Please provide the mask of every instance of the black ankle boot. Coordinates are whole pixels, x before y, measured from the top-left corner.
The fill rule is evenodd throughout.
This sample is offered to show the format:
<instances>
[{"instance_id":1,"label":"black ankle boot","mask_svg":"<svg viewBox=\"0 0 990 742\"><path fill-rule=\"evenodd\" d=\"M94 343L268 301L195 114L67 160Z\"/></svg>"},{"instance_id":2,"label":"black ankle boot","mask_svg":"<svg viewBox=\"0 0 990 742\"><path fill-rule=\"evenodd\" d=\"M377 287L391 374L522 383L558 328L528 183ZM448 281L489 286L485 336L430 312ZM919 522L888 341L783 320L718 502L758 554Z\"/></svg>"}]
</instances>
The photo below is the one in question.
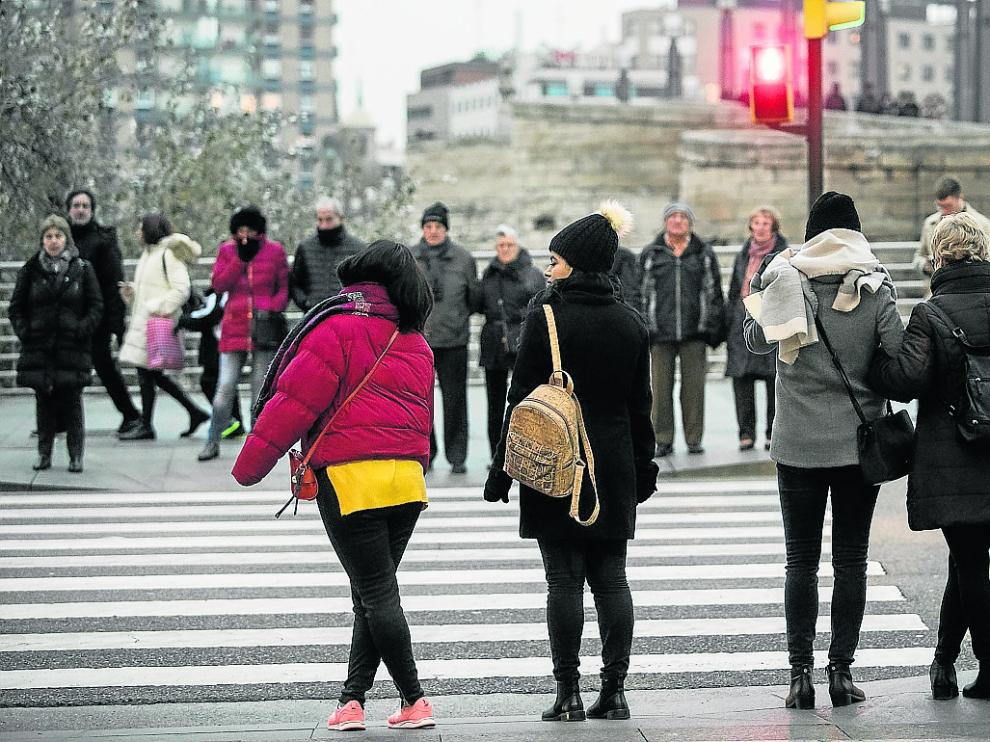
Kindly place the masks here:
<instances>
[{"instance_id":1,"label":"black ankle boot","mask_svg":"<svg viewBox=\"0 0 990 742\"><path fill-rule=\"evenodd\" d=\"M827 666L826 670L829 687L829 693L833 706L844 706L864 701L866 697L864 692L853 684L850 670L848 665L832 663Z\"/></svg>"},{"instance_id":2,"label":"black ankle boot","mask_svg":"<svg viewBox=\"0 0 990 742\"><path fill-rule=\"evenodd\" d=\"M557 693L555 702L552 707L543 712L542 721L584 721L586 717L577 682L556 682Z\"/></svg>"},{"instance_id":3,"label":"black ankle boot","mask_svg":"<svg viewBox=\"0 0 990 742\"><path fill-rule=\"evenodd\" d=\"M964 687L962 693L964 697L990 700L990 662L981 660L977 677L974 682Z\"/></svg>"},{"instance_id":4,"label":"black ankle boot","mask_svg":"<svg viewBox=\"0 0 990 742\"><path fill-rule=\"evenodd\" d=\"M603 679L599 696L587 710L587 717L593 719L624 720L630 718L630 711L624 693L624 680Z\"/></svg>"},{"instance_id":5,"label":"black ankle boot","mask_svg":"<svg viewBox=\"0 0 990 742\"><path fill-rule=\"evenodd\" d=\"M932 695L934 700L948 700L957 697L959 692L956 672L953 663L943 663L937 659L930 665L929 675L931 683Z\"/></svg>"},{"instance_id":6,"label":"black ankle boot","mask_svg":"<svg viewBox=\"0 0 990 742\"><path fill-rule=\"evenodd\" d=\"M812 666L808 665L791 666L790 676L791 680L789 692L785 701L785 708L812 709L815 705L815 692L812 680Z\"/></svg>"},{"instance_id":7,"label":"black ankle boot","mask_svg":"<svg viewBox=\"0 0 990 742\"><path fill-rule=\"evenodd\" d=\"M38 457L32 468L37 471L46 470L51 468L52 460L52 455L49 451L48 453L39 453Z\"/></svg>"}]
</instances>

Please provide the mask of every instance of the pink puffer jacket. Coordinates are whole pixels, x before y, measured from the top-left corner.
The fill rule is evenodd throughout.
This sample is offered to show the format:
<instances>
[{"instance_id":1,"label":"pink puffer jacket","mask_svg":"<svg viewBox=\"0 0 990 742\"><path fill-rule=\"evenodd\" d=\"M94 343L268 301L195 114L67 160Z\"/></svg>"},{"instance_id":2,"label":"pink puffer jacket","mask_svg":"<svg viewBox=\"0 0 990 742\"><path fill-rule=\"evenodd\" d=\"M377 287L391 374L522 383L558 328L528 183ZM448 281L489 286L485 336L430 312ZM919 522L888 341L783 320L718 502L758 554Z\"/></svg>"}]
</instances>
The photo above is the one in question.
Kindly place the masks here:
<instances>
[{"instance_id":1,"label":"pink puffer jacket","mask_svg":"<svg viewBox=\"0 0 990 742\"><path fill-rule=\"evenodd\" d=\"M250 311L257 310L284 311L288 303L288 277L289 269L285 250L281 244L261 235L262 245L254 259L246 263L239 258L236 244L233 239L220 244L212 275L212 287L219 296L227 291L228 297L221 325L219 352L252 350Z\"/></svg>"},{"instance_id":2,"label":"pink puffer jacket","mask_svg":"<svg viewBox=\"0 0 990 742\"><path fill-rule=\"evenodd\" d=\"M242 485L254 485L270 472L277 462L300 438L305 452L338 407L361 382L387 344L396 326L398 313L381 285L367 283L343 288L341 293L360 291L371 307L366 314L338 314L329 317L303 337L294 356L284 366L271 399L266 403L233 468L233 477ZM429 462L429 440L432 417L434 376L433 354L422 335L416 332L400 333L370 380L335 420L332 428L321 441L310 462L314 468L353 461L376 459L418 460L425 470Z\"/></svg>"}]
</instances>

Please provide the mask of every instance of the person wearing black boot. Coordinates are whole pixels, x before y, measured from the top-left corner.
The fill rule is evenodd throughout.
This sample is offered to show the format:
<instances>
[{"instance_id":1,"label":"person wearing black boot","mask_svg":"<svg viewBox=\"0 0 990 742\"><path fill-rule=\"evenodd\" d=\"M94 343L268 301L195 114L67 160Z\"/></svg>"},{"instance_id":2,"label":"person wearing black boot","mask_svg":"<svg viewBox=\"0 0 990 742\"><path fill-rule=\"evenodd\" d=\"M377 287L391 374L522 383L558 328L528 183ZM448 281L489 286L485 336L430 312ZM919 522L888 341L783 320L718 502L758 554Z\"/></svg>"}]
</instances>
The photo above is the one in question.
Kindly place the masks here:
<instances>
[{"instance_id":1,"label":"person wearing black boot","mask_svg":"<svg viewBox=\"0 0 990 742\"><path fill-rule=\"evenodd\" d=\"M987 440L965 440L972 435L956 421L982 417L967 403L966 345L990 347L990 236L970 213L962 212L942 217L932 233L932 299L914 307L899 354L877 353L868 378L873 388L900 401L919 399L914 454L907 490L908 523L912 530L941 529L950 552L948 575L941 606L937 645L930 673L933 698L944 701L959 694L954 664L968 627L980 671L975 681L962 689L964 697L990 699L990 489L990 460L987 456Z\"/></svg>"},{"instance_id":2,"label":"person wearing black boot","mask_svg":"<svg viewBox=\"0 0 990 742\"><path fill-rule=\"evenodd\" d=\"M100 321L103 304L99 284L91 264L80 258L72 239L69 224L59 216L51 215L40 223L41 248L19 271L9 305L9 318L14 332L22 344L17 364L17 384L35 389L39 456L33 468L39 470L50 469L54 439L60 421L65 426L69 459L69 472L83 472L84 427L82 390L91 380L91 338Z\"/></svg>"},{"instance_id":3,"label":"person wearing black boot","mask_svg":"<svg viewBox=\"0 0 990 742\"><path fill-rule=\"evenodd\" d=\"M551 262L545 273L549 286L534 297L524 321L501 435L483 495L487 502L507 501L512 480L504 470L509 421L520 402L549 378L553 370L551 332L544 306L552 310L562 369L572 378L587 433L587 444L581 447L590 467L583 478L578 500L580 524L569 512L571 498L553 498L520 484L520 536L538 540L547 579L547 623L557 698L542 716L545 721L630 718L623 687L629 668L634 619L632 599L626 575L627 541L634 537L637 505L649 498L656 489L657 465L652 461L655 442L650 415L652 405L649 334L641 315L621 299L617 282L609 276L618 246L618 235L626 229L631 215L618 204L606 202L600 210L565 227L550 242ZM585 581L593 592L602 646L601 693L586 712L580 694L579 658L584 621L583 597ZM597 519L592 516L600 503Z\"/></svg>"}]
</instances>

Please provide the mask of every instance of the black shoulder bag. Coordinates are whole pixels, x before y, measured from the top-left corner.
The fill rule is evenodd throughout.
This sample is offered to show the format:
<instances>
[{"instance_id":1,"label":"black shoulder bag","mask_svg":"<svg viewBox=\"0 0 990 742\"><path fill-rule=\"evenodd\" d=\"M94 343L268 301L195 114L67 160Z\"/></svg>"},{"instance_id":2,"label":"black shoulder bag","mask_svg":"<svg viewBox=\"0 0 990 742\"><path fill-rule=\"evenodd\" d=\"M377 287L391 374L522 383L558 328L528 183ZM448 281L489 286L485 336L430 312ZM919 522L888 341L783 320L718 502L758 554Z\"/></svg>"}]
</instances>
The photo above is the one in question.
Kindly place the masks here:
<instances>
[{"instance_id":1,"label":"black shoulder bag","mask_svg":"<svg viewBox=\"0 0 990 742\"><path fill-rule=\"evenodd\" d=\"M818 333L842 379L850 399L861 422L857 429L857 447L860 466L864 480L870 485L877 485L901 478L910 472L913 454L914 436L914 425L906 409L894 414L889 399L886 403L886 414L872 421L867 420L861 407L856 398L850 381L816 313L815 320Z\"/></svg>"}]
</instances>

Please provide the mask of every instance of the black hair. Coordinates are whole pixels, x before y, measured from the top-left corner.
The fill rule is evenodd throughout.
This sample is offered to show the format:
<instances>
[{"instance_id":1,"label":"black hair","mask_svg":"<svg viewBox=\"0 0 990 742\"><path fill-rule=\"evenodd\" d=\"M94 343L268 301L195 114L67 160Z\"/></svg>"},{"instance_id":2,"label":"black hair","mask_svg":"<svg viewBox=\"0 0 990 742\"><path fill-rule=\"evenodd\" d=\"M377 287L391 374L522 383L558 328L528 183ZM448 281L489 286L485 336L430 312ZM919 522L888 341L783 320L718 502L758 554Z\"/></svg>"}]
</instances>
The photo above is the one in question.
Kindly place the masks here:
<instances>
[{"instance_id":1,"label":"black hair","mask_svg":"<svg viewBox=\"0 0 990 742\"><path fill-rule=\"evenodd\" d=\"M360 252L342 261L336 271L343 286L364 282L374 282L384 286L390 299L399 311L398 327L401 332L413 331L422 332L433 307L434 301L433 294L425 275L407 246L388 240L378 240Z\"/></svg>"},{"instance_id":2,"label":"black hair","mask_svg":"<svg viewBox=\"0 0 990 742\"><path fill-rule=\"evenodd\" d=\"M81 194L85 195L89 198L91 205L91 211L95 213L97 204L95 197L89 189L83 188L75 188L68 192L65 198L65 207L68 212L72 201L76 196Z\"/></svg>"},{"instance_id":3,"label":"black hair","mask_svg":"<svg viewBox=\"0 0 990 742\"><path fill-rule=\"evenodd\" d=\"M165 215L159 212L146 214L142 219L140 227L143 241L147 245L155 245L163 238L172 234L172 227L169 221Z\"/></svg>"},{"instance_id":4,"label":"black hair","mask_svg":"<svg viewBox=\"0 0 990 742\"><path fill-rule=\"evenodd\" d=\"M949 197L962 195L962 188L960 182L956 179L949 176L945 176L939 180L936 185L935 194L936 200L942 200Z\"/></svg>"}]
</instances>

